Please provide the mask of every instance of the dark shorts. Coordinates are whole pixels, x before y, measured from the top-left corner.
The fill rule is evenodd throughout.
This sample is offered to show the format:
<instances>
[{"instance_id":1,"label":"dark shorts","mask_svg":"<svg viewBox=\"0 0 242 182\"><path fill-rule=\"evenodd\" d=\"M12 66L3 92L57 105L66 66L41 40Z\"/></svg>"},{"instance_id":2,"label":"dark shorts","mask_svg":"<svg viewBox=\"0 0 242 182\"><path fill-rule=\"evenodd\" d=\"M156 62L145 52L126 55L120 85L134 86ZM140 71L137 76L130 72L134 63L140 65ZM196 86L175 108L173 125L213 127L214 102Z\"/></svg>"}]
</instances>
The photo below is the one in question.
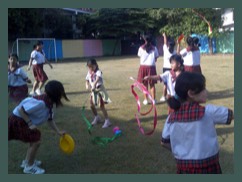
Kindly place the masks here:
<instances>
[{"instance_id":1,"label":"dark shorts","mask_svg":"<svg viewBox=\"0 0 242 182\"><path fill-rule=\"evenodd\" d=\"M155 84L158 82L155 80L151 80L147 81L142 79L146 76L148 76L157 75L156 68L156 66L148 66L140 65L139 72L138 71L138 76L137 80L141 83L145 84L144 85L151 84Z\"/></svg>"},{"instance_id":2,"label":"dark shorts","mask_svg":"<svg viewBox=\"0 0 242 182\"><path fill-rule=\"evenodd\" d=\"M43 64L35 64L37 65L33 65L33 73L36 81L41 82L46 82L44 81L48 80L48 78L46 74L43 69Z\"/></svg>"},{"instance_id":3,"label":"dark shorts","mask_svg":"<svg viewBox=\"0 0 242 182\"><path fill-rule=\"evenodd\" d=\"M220 174L222 173L221 168L219 162L219 154L215 155L206 159L198 160L176 160L177 164L177 173L180 174Z\"/></svg>"},{"instance_id":4,"label":"dark shorts","mask_svg":"<svg viewBox=\"0 0 242 182\"><path fill-rule=\"evenodd\" d=\"M184 71L190 72L201 73L202 73L200 65L194 66L185 66L184 64Z\"/></svg>"},{"instance_id":5,"label":"dark shorts","mask_svg":"<svg viewBox=\"0 0 242 182\"><path fill-rule=\"evenodd\" d=\"M8 86L9 98L17 102L19 102L28 96L28 88L27 84L25 85L13 87L14 86Z\"/></svg>"},{"instance_id":6,"label":"dark shorts","mask_svg":"<svg viewBox=\"0 0 242 182\"><path fill-rule=\"evenodd\" d=\"M12 115L9 116L8 121L8 140L18 140L22 141L26 143L34 143L40 141L41 136L41 132L37 129L29 129L29 128L26 122L21 118L12 114Z\"/></svg>"}]
</instances>

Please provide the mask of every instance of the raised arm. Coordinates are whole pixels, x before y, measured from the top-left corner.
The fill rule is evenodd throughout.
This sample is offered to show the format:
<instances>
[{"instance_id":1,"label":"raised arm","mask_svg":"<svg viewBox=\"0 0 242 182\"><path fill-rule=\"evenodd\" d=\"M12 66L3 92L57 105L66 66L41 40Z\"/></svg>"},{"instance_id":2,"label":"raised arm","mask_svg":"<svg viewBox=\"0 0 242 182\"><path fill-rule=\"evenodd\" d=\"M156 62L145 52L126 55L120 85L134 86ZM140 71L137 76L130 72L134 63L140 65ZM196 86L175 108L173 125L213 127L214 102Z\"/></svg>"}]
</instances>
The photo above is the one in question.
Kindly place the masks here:
<instances>
[{"instance_id":1,"label":"raised arm","mask_svg":"<svg viewBox=\"0 0 242 182\"><path fill-rule=\"evenodd\" d=\"M167 37L165 33L161 34L163 35L164 41L164 45L167 45Z\"/></svg>"}]
</instances>

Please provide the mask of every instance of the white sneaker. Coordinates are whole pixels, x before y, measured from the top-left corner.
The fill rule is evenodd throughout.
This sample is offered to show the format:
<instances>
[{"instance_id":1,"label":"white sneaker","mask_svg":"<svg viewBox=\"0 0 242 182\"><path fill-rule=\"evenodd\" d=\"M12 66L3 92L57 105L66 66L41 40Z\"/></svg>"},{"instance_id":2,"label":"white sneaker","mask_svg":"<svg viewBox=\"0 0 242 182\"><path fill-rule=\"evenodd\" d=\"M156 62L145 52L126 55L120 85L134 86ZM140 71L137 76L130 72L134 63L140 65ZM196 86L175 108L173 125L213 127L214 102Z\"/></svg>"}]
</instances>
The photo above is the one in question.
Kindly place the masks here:
<instances>
[{"instance_id":1,"label":"white sneaker","mask_svg":"<svg viewBox=\"0 0 242 182\"><path fill-rule=\"evenodd\" d=\"M44 174L45 172L45 170L39 167L34 164L31 166L27 166L27 164L24 168L23 172L26 174Z\"/></svg>"},{"instance_id":2,"label":"white sneaker","mask_svg":"<svg viewBox=\"0 0 242 182\"><path fill-rule=\"evenodd\" d=\"M23 160L20 166L22 168L24 168L27 164L27 160ZM36 166L39 166L43 163L41 161L37 160L35 160L34 163Z\"/></svg>"},{"instance_id":3,"label":"white sneaker","mask_svg":"<svg viewBox=\"0 0 242 182\"><path fill-rule=\"evenodd\" d=\"M166 99L163 95L160 99L161 102L165 102L166 100Z\"/></svg>"},{"instance_id":4,"label":"white sneaker","mask_svg":"<svg viewBox=\"0 0 242 182\"><path fill-rule=\"evenodd\" d=\"M39 88L35 90L37 91L35 91L37 95L41 95L42 94L40 89Z\"/></svg>"},{"instance_id":5,"label":"white sneaker","mask_svg":"<svg viewBox=\"0 0 242 182\"><path fill-rule=\"evenodd\" d=\"M107 128L112 125L110 121L108 120L110 119L106 119L104 124L103 124L102 128Z\"/></svg>"},{"instance_id":6,"label":"white sneaker","mask_svg":"<svg viewBox=\"0 0 242 182\"><path fill-rule=\"evenodd\" d=\"M31 96L35 96L36 94L33 90L28 94Z\"/></svg>"},{"instance_id":7,"label":"white sneaker","mask_svg":"<svg viewBox=\"0 0 242 182\"><path fill-rule=\"evenodd\" d=\"M98 124L101 120L100 116L97 115L97 117L96 115L92 123L90 124L94 125Z\"/></svg>"},{"instance_id":8,"label":"white sneaker","mask_svg":"<svg viewBox=\"0 0 242 182\"><path fill-rule=\"evenodd\" d=\"M146 98L143 102L144 105L147 105L148 104L148 100Z\"/></svg>"}]
</instances>

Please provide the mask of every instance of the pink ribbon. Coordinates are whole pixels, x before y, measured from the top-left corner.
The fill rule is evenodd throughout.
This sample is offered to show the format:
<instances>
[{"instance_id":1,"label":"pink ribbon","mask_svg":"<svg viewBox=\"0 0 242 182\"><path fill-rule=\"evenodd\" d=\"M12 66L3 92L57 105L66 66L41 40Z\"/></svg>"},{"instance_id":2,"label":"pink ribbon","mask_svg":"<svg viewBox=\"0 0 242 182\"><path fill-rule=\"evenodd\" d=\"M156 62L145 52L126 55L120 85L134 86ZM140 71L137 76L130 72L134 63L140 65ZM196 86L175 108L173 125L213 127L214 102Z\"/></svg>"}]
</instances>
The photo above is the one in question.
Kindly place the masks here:
<instances>
[{"instance_id":1,"label":"pink ribbon","mask_svg":"<svg viewBox=\"0 0 242 182\"><path fill-rule=\"evenodd\" d=\"M151 135L155 130L157 123L157 111L155 106L155 102L152 97L151 95L143 84L134 79L135 78L130 77L130 79L134 81L134 84L131 85L131 91L135 98L137 103L137 105L138 115L136 112L135 116L141 133L145 135ZM153 108L154 110L154 116L153 129L150 131L145 133L143 127L141 125L140 118L139 120L138 114L144 116L148 114L152 111ZM141 106L140 102L139 97L135 91L134 90L135 87L137 87L142 93L147 95L150 101L151 99L152 103L151 107L147 112L143 113L140 112L141 108Z\"/></svg>"}]
</instances>

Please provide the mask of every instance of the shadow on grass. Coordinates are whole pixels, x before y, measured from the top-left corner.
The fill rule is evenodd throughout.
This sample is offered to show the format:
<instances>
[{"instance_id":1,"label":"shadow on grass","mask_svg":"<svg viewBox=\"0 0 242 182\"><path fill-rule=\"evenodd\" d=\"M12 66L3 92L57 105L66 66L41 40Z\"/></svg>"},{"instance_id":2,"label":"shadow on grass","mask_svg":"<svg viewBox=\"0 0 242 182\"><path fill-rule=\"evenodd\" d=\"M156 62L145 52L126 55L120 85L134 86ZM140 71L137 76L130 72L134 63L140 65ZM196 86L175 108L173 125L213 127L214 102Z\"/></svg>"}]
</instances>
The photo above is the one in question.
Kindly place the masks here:
<instances>
[{"instance_id":1,"label":"shadow on grass","mask_svg":"<svg viewBox=\"0 0 242 182\"><path fill-rule=\"evenodd\" d=\"M234 127L223 127L219 128L216 128L217 134L218 135L224 135L232 133L234 133Z\"/></svg>"},{"instance_id":2,"label":"shadow on grass","mask_svg":"<svg viewBox=\"0 0 242 182\"><path fill-rule=\"evenodd\" d=\"M223 91L208 92L208 100L214 100L226 98L234 97L234 88L230 88L232 89L221 90Z\"/></svg>"}]
</instances>

